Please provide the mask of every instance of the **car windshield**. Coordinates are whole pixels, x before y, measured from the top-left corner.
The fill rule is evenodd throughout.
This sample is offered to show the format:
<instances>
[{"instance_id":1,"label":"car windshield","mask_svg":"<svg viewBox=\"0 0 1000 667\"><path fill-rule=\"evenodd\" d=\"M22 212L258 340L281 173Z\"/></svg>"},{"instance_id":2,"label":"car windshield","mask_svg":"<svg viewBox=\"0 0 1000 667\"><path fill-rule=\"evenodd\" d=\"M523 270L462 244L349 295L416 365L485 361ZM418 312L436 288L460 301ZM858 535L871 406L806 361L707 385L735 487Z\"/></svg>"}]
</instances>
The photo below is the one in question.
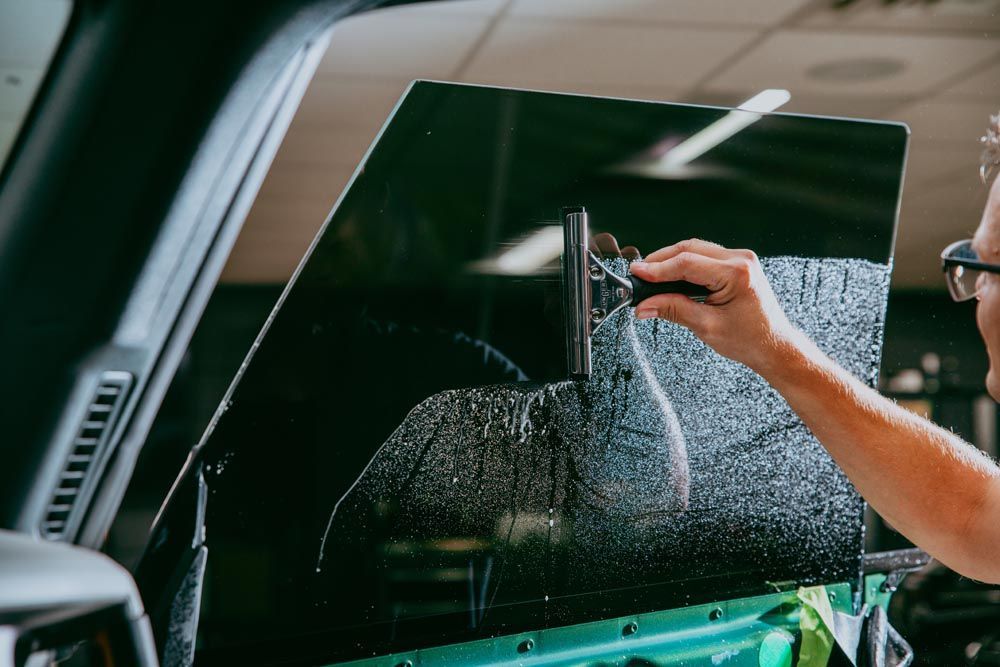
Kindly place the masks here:
<instances>
[{"instance_id":1,"label":"car windshield","mask_svg":"<svg viewBox=\"0 0 1000 667\"><path fill-rule=\"evenodd\" d=\"M290 639L333 661L769 591L798 584L856 580L860 568L863 503L851 485L776 392L748 369L718 356L682 328L660 321L636 321L628 310L612 316L593 336L593 372L589 380L567 381L562 305L560 206L586 205L594 229L619 241L596 246L611 271L627 274L626 245L645 253L692 235L756 250L787 314L831 356L869 384L876 383L906 131L900 125L754 113L742 130L706 148L696 167L670 159L687 140L744 111L420 82L411 87L359 169L261 335L185 474L205 478L207 564L198 644L202 657L262 660L277 656ZM152 544L182 539L162 525Z\"/></svg>"}]
</instances>

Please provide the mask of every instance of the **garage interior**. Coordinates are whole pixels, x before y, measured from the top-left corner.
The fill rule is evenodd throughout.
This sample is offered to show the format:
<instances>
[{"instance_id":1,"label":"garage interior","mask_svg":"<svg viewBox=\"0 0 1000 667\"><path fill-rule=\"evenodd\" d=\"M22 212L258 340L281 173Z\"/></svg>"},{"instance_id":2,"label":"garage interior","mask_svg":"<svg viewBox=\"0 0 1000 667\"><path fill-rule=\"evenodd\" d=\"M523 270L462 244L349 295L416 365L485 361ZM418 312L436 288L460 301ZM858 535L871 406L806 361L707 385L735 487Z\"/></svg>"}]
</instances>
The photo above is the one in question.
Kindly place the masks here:
<instances>
[{"instance_id":1,"label":"garage interior","mask_svg":"<svg viewBox=\"0 0 1000 667\"><path fill-rule=\"evenodd\" d=\"M972 235L988 195L977 174L981 138L1000 101L1000 0L942 0L930 3L871 0L771 0L727 6L696 1L624 0L457 0L383 9L347 19L333 29L328 48L258 196L156 424L108 548L124 560L134 559L172 475L202 430L272 306L400 96L413 79L429 79L601 96L734 107L765 88L787 88L792 97L780 112L898 121L908 124L912 132L899 223L879 388L997 456L997 410L981 384L988 364L974 323L974 305L950 301L941 278L938 254L949 242ZM1000 616L996 590L961 578L939 565L909 579L895 598L894 622L913 643L924 664L953 665ZM868 517L867 550L899 549L909 544L876 516Z\"/></svg>"}]
</instances>

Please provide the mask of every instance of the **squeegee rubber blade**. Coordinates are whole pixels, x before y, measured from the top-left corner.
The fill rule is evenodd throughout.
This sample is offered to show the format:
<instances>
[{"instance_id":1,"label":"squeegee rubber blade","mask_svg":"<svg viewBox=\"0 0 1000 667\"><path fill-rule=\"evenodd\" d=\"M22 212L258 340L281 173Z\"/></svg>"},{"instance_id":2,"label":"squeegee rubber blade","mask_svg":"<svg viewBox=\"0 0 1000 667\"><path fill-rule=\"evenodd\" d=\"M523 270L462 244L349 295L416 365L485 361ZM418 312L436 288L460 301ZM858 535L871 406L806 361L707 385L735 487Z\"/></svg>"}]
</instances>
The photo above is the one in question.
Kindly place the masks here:
<instances>
[{"instance_id":1,"label":"squeegee rubber blade","mask_svg":"<svg viewBox=\"0 0 1000 667\"><path fill-rule=\"evenodd\" d=\"M591 371L591 352L589 322L589 294L587 280L587 255L589 232L587 214L582 206L564 207L561 211L564 234L564 248L562 266L562 282L564 317L568 370L571 377L579 379L589 378Z\"/></svg>"}]
</instances>

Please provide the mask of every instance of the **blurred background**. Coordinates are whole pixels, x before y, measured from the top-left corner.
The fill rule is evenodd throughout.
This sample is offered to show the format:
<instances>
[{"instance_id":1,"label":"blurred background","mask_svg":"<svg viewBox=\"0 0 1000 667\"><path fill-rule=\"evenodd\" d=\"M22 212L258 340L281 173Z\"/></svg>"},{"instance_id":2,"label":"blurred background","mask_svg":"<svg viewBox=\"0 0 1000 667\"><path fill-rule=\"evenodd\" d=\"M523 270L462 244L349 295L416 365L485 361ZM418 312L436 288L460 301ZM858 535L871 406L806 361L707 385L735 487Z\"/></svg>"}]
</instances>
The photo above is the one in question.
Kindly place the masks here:
<instances>
[{"instance_id":1,"label":"blurred background","mask_svg":"<svg viewBox=\"0 0 1000 667\"><path fill-rule=\"evenodd\" d=\"M1000 0L939 0L932 2L865 0L764 0L737 3L690 0L458 0L385 9L349 19L336 26L330 45L232 255L224 280L231 283L280 283L288 278L379 128L411 79L421 78L662 101L735 106L765 88L787 88L793 97L780 111L902 121L913 131L896 251L895 286L900 289L943 289L936 258L949 241L971 234L979 220L987 190L978 181L978 138L984 134L989 115L1000 106Z\"/></svg>"},{"instance_id":2,"label":"blurred background","mask_svg":"<svg viewBox=\"0 0 1000 667\"><path fill-rule=\"evenodd\" d=\"M913 131L900 217L881 378L882 390L996 456L998 411L982 387L987 361L974 324L974 304L952 304L942 282L938 255L950 241L971 236L979 221L988 190L978 180L979 138L985 133L989 115L1000 109L1000 0L759 0L752 2L708 2L701 0L458 0L385 9L345 20L335 28L330 45L265 182L141 459L121 517L108 548L126 563L137 556L158 503L191 445L196 442L261 324L388 114L411 80L421 78L671 102L735 106L765 88L787 88L792 98L780 111L906 122ZM1000 625L1000 592L934 566L908 579L895 600L894 622L915 645L922 664L957 665L976 655L985 635ZM900 548L908 543L876 516L868 517L868 550Z\"/></svg>"}]
</instances>

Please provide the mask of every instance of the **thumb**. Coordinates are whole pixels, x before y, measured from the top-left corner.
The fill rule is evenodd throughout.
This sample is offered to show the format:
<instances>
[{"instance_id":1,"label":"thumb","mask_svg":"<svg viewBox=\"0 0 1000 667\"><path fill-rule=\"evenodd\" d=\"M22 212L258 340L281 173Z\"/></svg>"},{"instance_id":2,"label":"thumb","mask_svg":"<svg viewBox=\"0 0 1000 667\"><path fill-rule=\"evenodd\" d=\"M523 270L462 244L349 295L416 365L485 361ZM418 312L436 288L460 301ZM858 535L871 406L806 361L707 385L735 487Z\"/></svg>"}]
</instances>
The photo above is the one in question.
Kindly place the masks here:
<instances>
[{"instance_id":1,"label":"thumb","mask_svg":"<svg viewBox=\"0 0 1000 667\"><path fill-rule=\"evenodd\" d=\"M690 329L697 331L704 320L706 307L681 294L659 294L646 299L636 306L636 318L641 319L647 319L655 317L680 324Z\"/></svg>"}]
</instances>

